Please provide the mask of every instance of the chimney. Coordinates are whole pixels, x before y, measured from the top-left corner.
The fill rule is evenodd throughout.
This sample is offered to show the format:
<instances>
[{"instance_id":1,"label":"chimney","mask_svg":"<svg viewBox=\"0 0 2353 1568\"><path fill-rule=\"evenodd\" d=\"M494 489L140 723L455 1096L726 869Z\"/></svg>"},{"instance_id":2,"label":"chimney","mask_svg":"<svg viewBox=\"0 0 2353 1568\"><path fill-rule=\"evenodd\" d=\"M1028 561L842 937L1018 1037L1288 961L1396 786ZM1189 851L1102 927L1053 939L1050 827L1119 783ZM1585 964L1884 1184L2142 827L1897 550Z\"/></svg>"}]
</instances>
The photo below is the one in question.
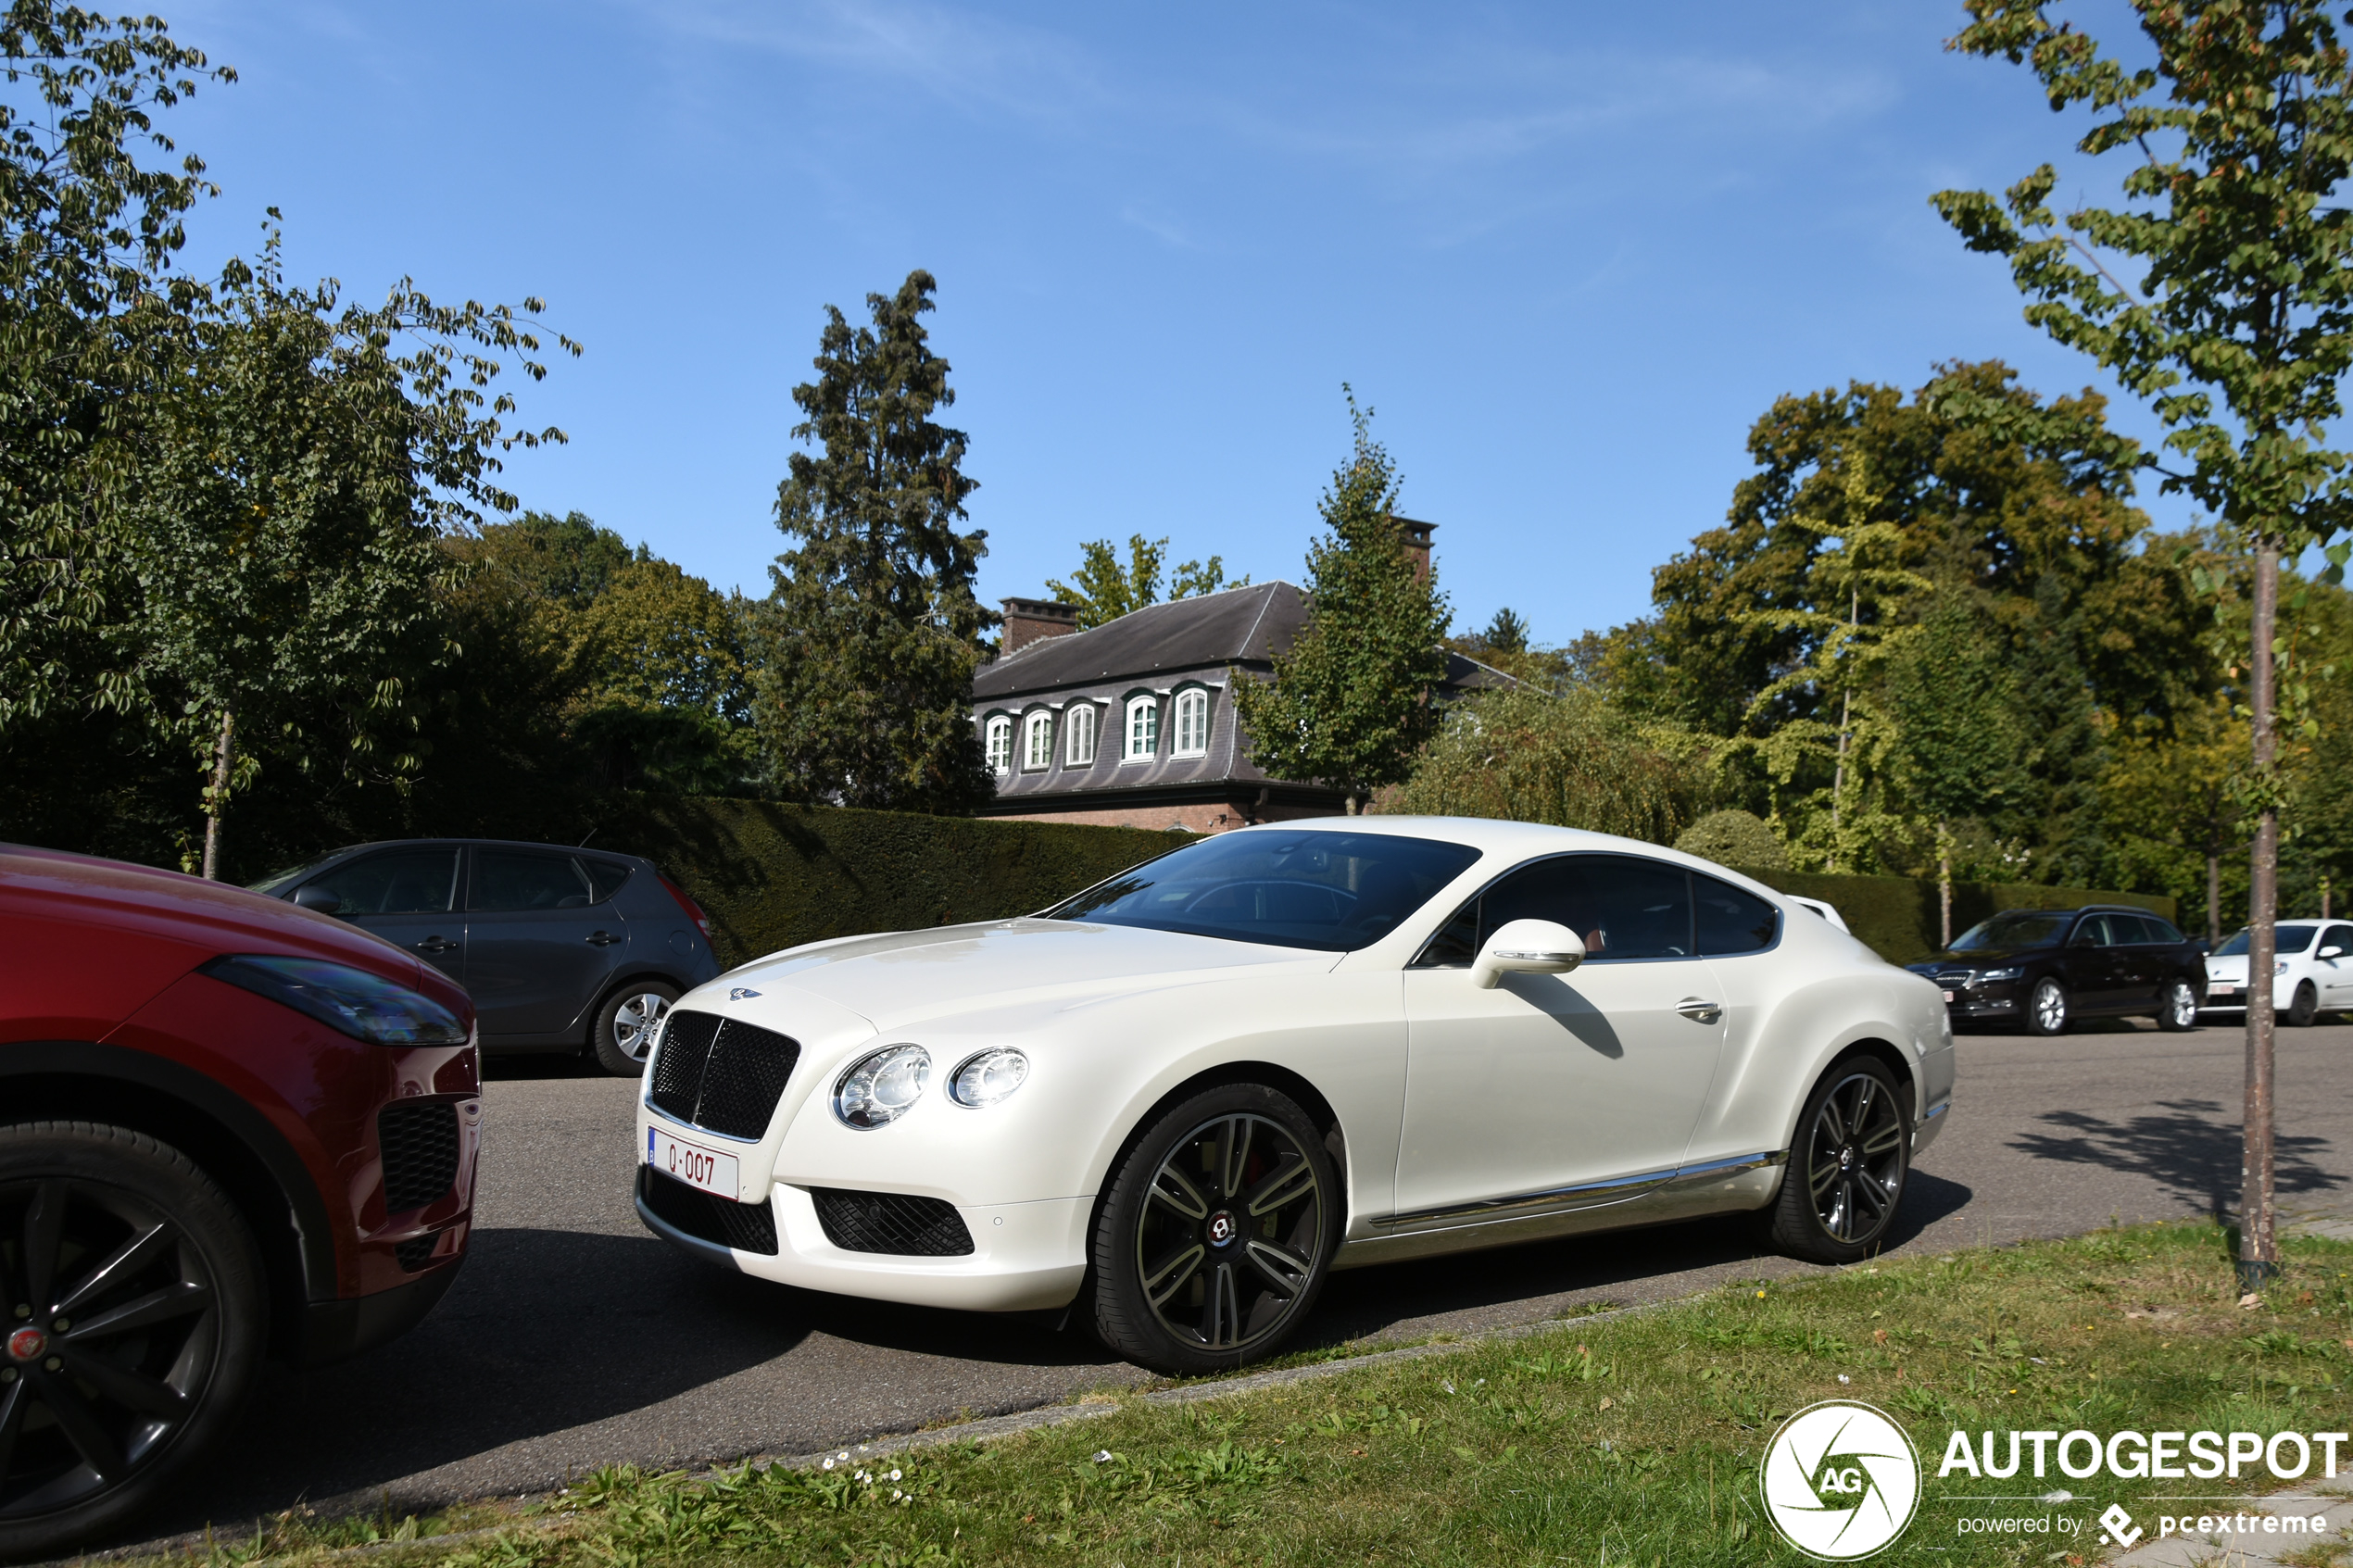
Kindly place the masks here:
<instances>
[{"instance_id":1,"label":"chimney","mask_svg":"<svg viewBox=\"0 0 2353 1568\"><path fill-rule=\"evenodd\" d=\"M1394 520L1404 532L1407 552L1415 561L1417 574L1427 581L1431 571L1432 538L1437 524L1395 516Z\"/></svg>"},{"instance_id":2,"label":"chimney","mask_svg":"<svg viewBox=\"0 0 2353 1568\"><path fill-rule=\"evenodd\" d=\"M1003 632L1000 656L1010 656L1034 642L1076 632L1077 607L1054 601L1008 597L1000 600L1003 611Z\"/></svg>"}]
</instances>

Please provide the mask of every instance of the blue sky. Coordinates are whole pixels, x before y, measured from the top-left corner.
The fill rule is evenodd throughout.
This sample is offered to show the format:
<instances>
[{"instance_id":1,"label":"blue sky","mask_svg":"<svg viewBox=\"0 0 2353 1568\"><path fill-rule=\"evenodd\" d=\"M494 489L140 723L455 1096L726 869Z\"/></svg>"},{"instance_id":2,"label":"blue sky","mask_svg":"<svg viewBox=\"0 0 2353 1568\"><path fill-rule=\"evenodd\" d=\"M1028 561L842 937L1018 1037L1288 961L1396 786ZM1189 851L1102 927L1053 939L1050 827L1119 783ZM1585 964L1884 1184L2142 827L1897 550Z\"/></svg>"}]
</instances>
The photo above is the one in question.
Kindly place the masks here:
<instances>
[{"instance_id":1,"label":"blue sky","mask_svg":"<svg viewBox=\"0 0 2353 1568\"><path fill-rule=\"evenodd\" d=\"M983 595L1033 595L1075 566L1082 539L1170 534L1174 558L1220 553L1231 573L1298 577L1319 491L1349 443L1341 382L1352 383L1405 476L1404 510L1437 522L1440 574L1465 627L1510 604L1550 643L1644 613L1652 569L1720 519L1746 461L1744 432L1778 394L1870 379L1915 388L1942 359L2004 357L2045 392L2099 383L2094 368L2026 329L2002 264L1966 253L1926 205L1943 186L2002 187L2072 142L2021 69L1945 54L1961 11L1946 3L1192 6L770 4L199 2L167 13L176 33L241 72L169 120L224 189L196 222L187 261L203 270L257 244L264 207L283 209L289 266L372 298L405 273L439 297L547 298L548 320L588 347L522 395L526 420L565 427L570 445L513 459L507 480L530 507L584 512L719 583L762 593L780 541L770 513L825 303L851 312L921 265L940 280L933 343L951 361L988 548ZM2125 31L2118 6L2072 7L2097 36ZM2152 421L2120 404L2116 421L2148 439ZM2187 509L2146 497L2169 525Z\"/></svg>"}]
</instances>

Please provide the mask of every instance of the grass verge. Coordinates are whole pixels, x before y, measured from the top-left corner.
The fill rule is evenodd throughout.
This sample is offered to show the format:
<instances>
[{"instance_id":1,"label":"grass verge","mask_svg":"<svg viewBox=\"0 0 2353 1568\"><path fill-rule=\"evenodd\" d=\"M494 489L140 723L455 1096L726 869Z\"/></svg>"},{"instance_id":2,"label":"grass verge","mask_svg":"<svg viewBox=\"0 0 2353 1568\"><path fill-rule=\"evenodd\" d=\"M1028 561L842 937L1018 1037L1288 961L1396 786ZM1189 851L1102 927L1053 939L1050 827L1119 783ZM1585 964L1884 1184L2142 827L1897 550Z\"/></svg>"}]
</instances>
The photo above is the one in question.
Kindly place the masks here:
<instances>
[{"instance_id":1,"label":"grass verge","mask_svg":"<svg viewBox=\"0 0 2353 1568\"><path fill-rule=\"evenodd\" d=\"M211 1555L222 1562L321 1556L354 1540L428 1532L393 1554L465 1568L611 1568L709 1559L786 1564L1743 1564L1807 1562L1780 1540L1758 1509L1757 1456L1782 1417L1823 1398L1864 1399L1905 1423L1927 1475L1915 1524L1880 1560L1965 1564L2084 1562L2099 1511L2120 1495L2212 1494L2277 1486L2259 1468L2238 1482L1935 1478L1950 1430L2343 1430L2353 1404L2353 1246L2307 1237L2285 1243L2286 1273L2256 1309L2238 1306L2223 1233L2208 1225L2168 1224L1867 1266L1794 1282L1730 1286L1692 1301L1180 1406L1131 1399L1114 1414L1006 1438L869 1459L853 1449L831 1469L748 1468L710 1478L612 1468L503 1523L483 1514L313 1526L296 1519ZM2076 1520L2075 1534L1961 1535L1958 1516L1990 1512ZM1971 1501L2073 1488L2066 1503ZM2353 1453L2334 1485L2353 1489Z\"/></svg>"}]
</instances>

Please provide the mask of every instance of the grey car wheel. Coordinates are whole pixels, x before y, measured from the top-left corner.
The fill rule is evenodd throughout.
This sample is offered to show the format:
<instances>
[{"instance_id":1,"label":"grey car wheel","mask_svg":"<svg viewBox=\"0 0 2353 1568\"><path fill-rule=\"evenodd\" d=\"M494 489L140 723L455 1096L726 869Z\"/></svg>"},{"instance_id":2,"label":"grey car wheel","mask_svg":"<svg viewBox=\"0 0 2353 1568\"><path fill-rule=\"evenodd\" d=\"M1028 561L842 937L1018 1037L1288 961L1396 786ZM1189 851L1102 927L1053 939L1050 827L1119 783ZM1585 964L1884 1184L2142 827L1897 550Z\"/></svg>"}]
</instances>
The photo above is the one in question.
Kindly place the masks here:
<instances>
[{"instance_id":1,"label":"grey car wheel","mask_svg":"<svg viewBox=\"0 0 2353 1568\"><path fill-rule=\"evenodd\" d=\"M2184 1032L2197 1028L2198 997L2196 990L2187 980L2177 978L2169 984L2165 991L2158 1021L2162 1029L2174 1032Z\"/></svg>"},{"instance_id":2,"label":"grey car wheel","mask_svg":"<svg viewBox=\"0 0 2353 1568\"><path fill-rule=\"evenodd\" d=\"M661 1022L679 995L678 989L663 982L640 980L628 984L610 997L599 1010L590 1043L598 1063L614 1075L635 1077L640 1075Z\"/></svg>"},{"instance_id":3,"label":"grey car wheel","mask_svg":"<svg viewBox=\"0 0 2353 1568\"><path fill-rule=\"evenodd\" d=\"M2028 1023L2032 1033L2050 1037L2064 1033L2069 1023L2069 999L2064 986L2057 980L2046 977L2036 983L2030 999Z\"/></svg>"}]
</instances>

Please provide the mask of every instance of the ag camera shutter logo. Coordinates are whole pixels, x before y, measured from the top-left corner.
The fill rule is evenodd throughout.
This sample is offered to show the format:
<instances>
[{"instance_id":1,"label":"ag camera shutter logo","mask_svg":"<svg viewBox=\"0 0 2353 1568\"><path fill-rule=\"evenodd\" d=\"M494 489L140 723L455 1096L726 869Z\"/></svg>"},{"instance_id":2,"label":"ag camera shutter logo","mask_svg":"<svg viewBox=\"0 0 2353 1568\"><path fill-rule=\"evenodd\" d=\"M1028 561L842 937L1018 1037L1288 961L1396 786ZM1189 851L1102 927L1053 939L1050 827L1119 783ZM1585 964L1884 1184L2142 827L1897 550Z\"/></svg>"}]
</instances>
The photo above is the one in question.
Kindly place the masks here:
<instances>
[{"instance_id":1,"label":"ag camera shutter logo","mask_svg":"<svg viewBox=\"0 0 2353 1568\"><path fill-rule=\"evenodd\" d=\"M1905 1430L1882 1411L1858 1401L1829 1400L1803 1409L1786 1421L1771 1438L1760 1466L1760 1484L1767 1514L1781 1536L1800 1551L1820 1560L1843 1562L1872 1555L1896 1539L1913 1519L1920 1491L1920 1463Z\"/></svg>"}]
</instances>

